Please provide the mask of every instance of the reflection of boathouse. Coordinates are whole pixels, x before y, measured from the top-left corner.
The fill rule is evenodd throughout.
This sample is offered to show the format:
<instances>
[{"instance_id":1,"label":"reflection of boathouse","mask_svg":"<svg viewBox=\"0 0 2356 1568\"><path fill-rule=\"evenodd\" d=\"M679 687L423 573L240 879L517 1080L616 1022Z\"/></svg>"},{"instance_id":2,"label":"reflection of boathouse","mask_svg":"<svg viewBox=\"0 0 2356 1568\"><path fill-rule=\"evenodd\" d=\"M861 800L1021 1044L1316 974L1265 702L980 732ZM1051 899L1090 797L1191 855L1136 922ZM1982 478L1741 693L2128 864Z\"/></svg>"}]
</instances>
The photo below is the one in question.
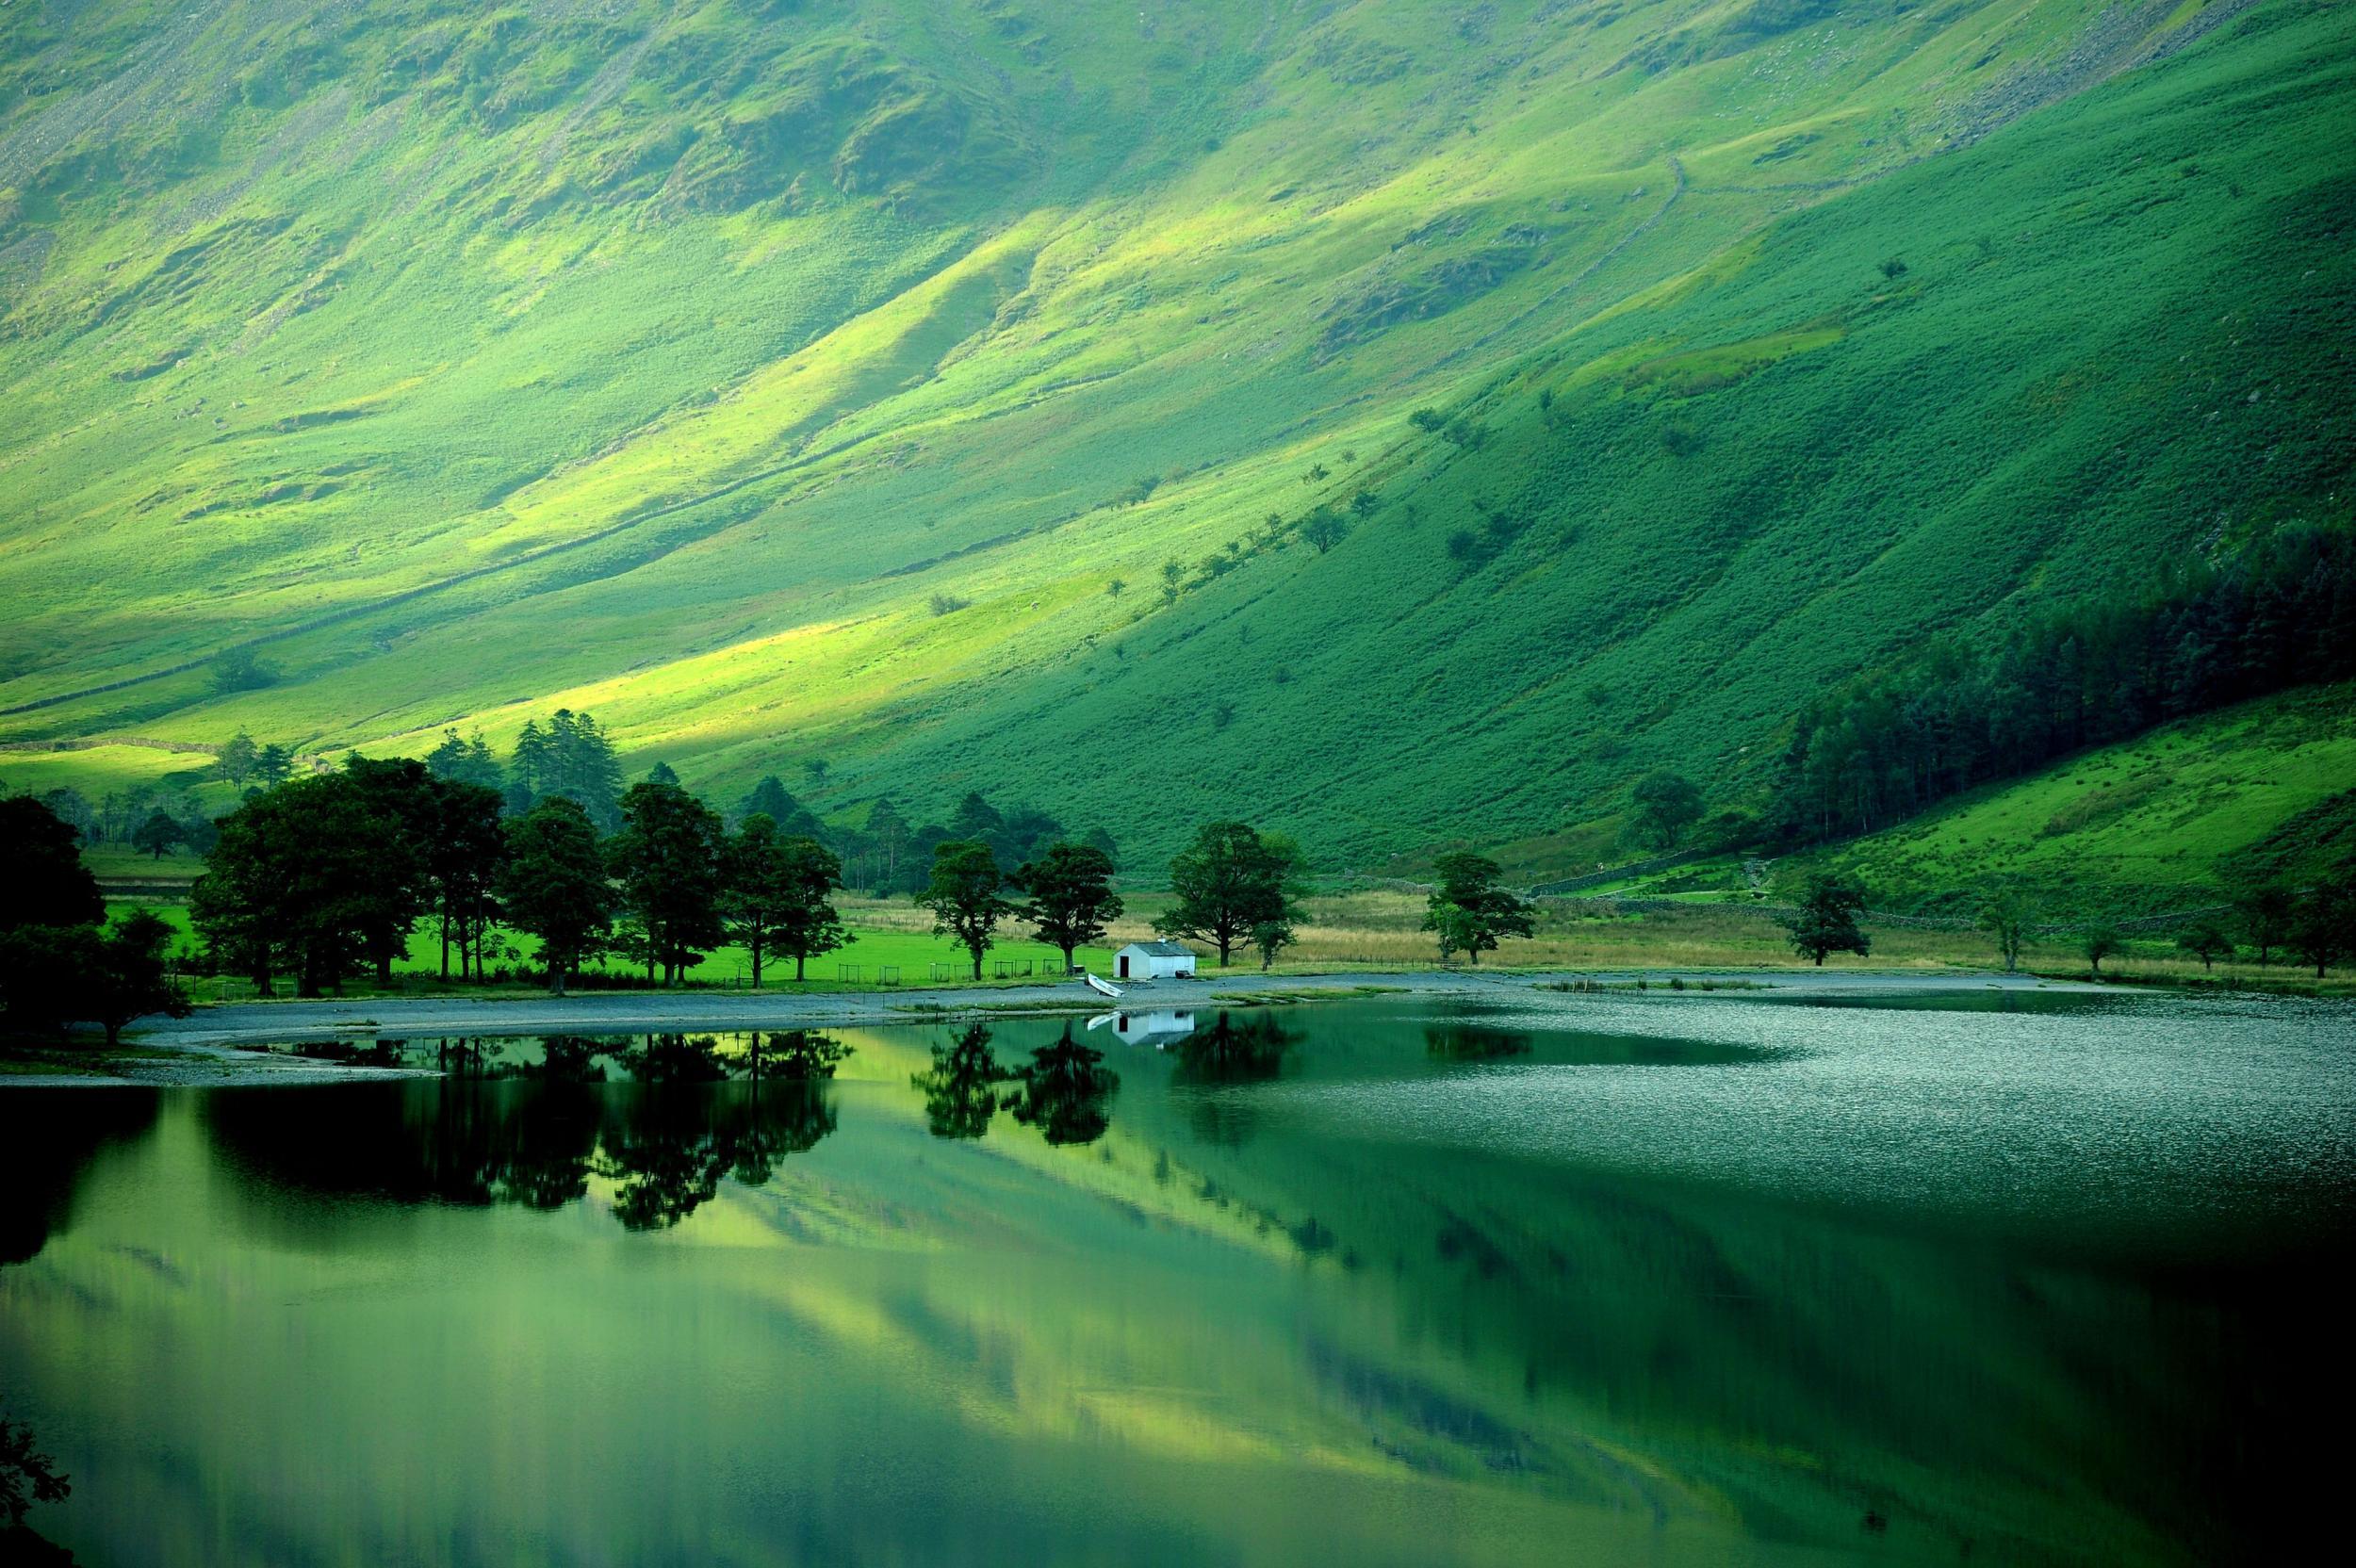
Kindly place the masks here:
<instances>
[{"instance_id":1,"label":"reflection of boathouse","mask_svg":"<svg viewBox=\"0 0 2356 1568\"><path fill-rule=\"evenodd\" d=\"M1146 1012L1122 1012L1111 1015L1114 1034L1125 1044L1163 1049L1192 1035L1196 1027L1192 1010L1165 1010Z\"/></svg>"}]
</instances>

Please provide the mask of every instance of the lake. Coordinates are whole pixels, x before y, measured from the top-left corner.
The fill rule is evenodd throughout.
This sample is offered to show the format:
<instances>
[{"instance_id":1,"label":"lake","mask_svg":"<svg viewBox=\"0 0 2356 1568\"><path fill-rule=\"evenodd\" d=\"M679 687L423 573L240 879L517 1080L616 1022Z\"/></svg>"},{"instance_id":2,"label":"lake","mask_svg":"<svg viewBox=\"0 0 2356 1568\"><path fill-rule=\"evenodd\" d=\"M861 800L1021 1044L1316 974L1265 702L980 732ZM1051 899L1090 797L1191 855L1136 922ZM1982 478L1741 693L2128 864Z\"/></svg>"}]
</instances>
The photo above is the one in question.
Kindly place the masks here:
<instances>
[{"instance_id":1,"label":"lake","mask_svg":"<svg viewBox=\"0 0 2356 1568\"><path fill-rule=\"evenodd\" d=\"M0 1402L72 1476L73 1495L30 1521L91 1564L2213 1562L2283 1560L2333 1504L2351 1360L2342 1295L2356 1177L2356 1008L2299 1000L2004 994L1808 1001L1734 993L1550 995L1500 982L1494 1005L1381 997L1315 1006L901 1025L806 1035L401 1041L377 1055L447 1064L453 1077L292 1088L0 1090Z\"/></svg>"}]
</instances>

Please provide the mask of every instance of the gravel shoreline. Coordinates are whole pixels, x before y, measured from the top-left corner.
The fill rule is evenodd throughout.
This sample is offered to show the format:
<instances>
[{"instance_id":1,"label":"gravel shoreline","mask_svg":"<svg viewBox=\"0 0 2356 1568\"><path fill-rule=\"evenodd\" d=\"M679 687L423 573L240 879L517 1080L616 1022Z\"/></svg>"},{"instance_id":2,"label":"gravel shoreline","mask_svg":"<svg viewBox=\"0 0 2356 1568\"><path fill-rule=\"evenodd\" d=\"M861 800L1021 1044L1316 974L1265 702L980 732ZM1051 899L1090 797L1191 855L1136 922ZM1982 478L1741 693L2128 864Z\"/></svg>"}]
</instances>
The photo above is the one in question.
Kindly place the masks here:
<instances>
[{"instance_id":1,"label":"gravel shoreline","mask_svg":"<svg viewBox=\"0 0 2356 1568\"><path fill-rule=\"evenodd\" d=\"M0 1075L0 1089L120 1085L318 1084L438 1075L431 1068L395 1069L313 1060L248 1048L304 1040L431 1037L741 1031L903 1023L1018 1010L1088 1012L1205 1006L1235 996L1346 997L1368 988L1421 997L1512 997L1523 1003L1555 994L1533 988L1557 978L1665 986L1667 977L1653 972L1596 974L1432 971L1275 975L1241 971L1198 980L1130 983L1119 1004L1074 981L1025 987L915 988L900 993L587 992L563 997L478 999L462 996L252 1002L200 1006L188 1019L155 1019L130 1033L139 1043L178 1054L119 1059L110 1073ZM1839 996L1954 993L1992 989L2108 993L2109 988L1994 972L1788 971L1692 972L1684 980L1740 983L1728 995Z\"/></svg>"}]
</instances>

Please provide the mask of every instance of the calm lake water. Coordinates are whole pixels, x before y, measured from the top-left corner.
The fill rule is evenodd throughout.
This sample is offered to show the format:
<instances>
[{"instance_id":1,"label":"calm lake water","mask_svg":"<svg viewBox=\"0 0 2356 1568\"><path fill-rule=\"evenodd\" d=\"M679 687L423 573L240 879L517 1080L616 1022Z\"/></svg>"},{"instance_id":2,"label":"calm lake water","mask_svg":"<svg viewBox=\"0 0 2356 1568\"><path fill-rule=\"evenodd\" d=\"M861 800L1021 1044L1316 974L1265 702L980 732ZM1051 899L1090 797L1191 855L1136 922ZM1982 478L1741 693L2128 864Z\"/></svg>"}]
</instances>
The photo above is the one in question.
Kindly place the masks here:
<instances>
[{"instance_id":1,"label":"calm lake water","mask_svg":"<svg viewBox=\"0 0 2356 1568\"><path fill-rule=\"evenodd\" d=\"M2021 996L1831 1004L1717 994L1544 997L1501 986L1495 1008L1379 999L1317 1007L844 1030L818 1038L748 1037L405 1042L467 1076L303 1089L0 1091L0 1401L72 1474L74 1496L33 1521L92 1564L682 1563L2197 1562L2285 1560L2337 1502L2351 1360L2342 1275L2356 1195L2356 1010L2321 1003ZM831 1083L791 1077L844 1046Z\"/></svg>"}]
</instances>

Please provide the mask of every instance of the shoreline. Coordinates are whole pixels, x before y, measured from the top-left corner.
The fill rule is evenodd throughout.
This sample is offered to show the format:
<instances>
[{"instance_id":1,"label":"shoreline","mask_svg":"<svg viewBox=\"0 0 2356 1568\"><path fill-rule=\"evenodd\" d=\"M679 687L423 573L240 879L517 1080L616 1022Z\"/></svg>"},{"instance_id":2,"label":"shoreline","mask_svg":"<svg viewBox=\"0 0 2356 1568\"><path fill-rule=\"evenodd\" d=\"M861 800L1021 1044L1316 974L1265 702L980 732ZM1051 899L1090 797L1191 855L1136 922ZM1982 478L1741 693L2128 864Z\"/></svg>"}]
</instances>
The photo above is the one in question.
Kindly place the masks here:
<instances>
[{"instance_id":1,"label":"shoreline","mask_svg":"<svg viewBox=\"0 0 2356 1568\"><path fill-rule=\"evenodd\" d=\"M174 1053L117 1060L106 1072L0 1074L0 1093L9 1088L144 1086L305 1085L441 1076L435 1069L371 1067L287 1056L263 1048L303 1040L558 1034L709 1033L923 1023L947 1020L1307 1003L1377 994L1428 998L1469 998L1508 994L1520 1001L1581 993L1541 989L1550 983L1583 979L1618 989L1641 981L1666 992L1668 977L1656 972L1479 971L1467 970L1277 975L1244 970L1193 981L1133 982L1116 1001L1072 981L1046 985L919 988L891 996L871 992L601 991L524 998L429 997L250 1001L201 1006L187 1019L157 1019L125 1034L126 1044ZM2116 994L2120 988L1997 971L1787 970L1679 972L1694 989L1714 982L1729 996L1855 996L2007 991Z\"/></svg>"}]
</instances>

